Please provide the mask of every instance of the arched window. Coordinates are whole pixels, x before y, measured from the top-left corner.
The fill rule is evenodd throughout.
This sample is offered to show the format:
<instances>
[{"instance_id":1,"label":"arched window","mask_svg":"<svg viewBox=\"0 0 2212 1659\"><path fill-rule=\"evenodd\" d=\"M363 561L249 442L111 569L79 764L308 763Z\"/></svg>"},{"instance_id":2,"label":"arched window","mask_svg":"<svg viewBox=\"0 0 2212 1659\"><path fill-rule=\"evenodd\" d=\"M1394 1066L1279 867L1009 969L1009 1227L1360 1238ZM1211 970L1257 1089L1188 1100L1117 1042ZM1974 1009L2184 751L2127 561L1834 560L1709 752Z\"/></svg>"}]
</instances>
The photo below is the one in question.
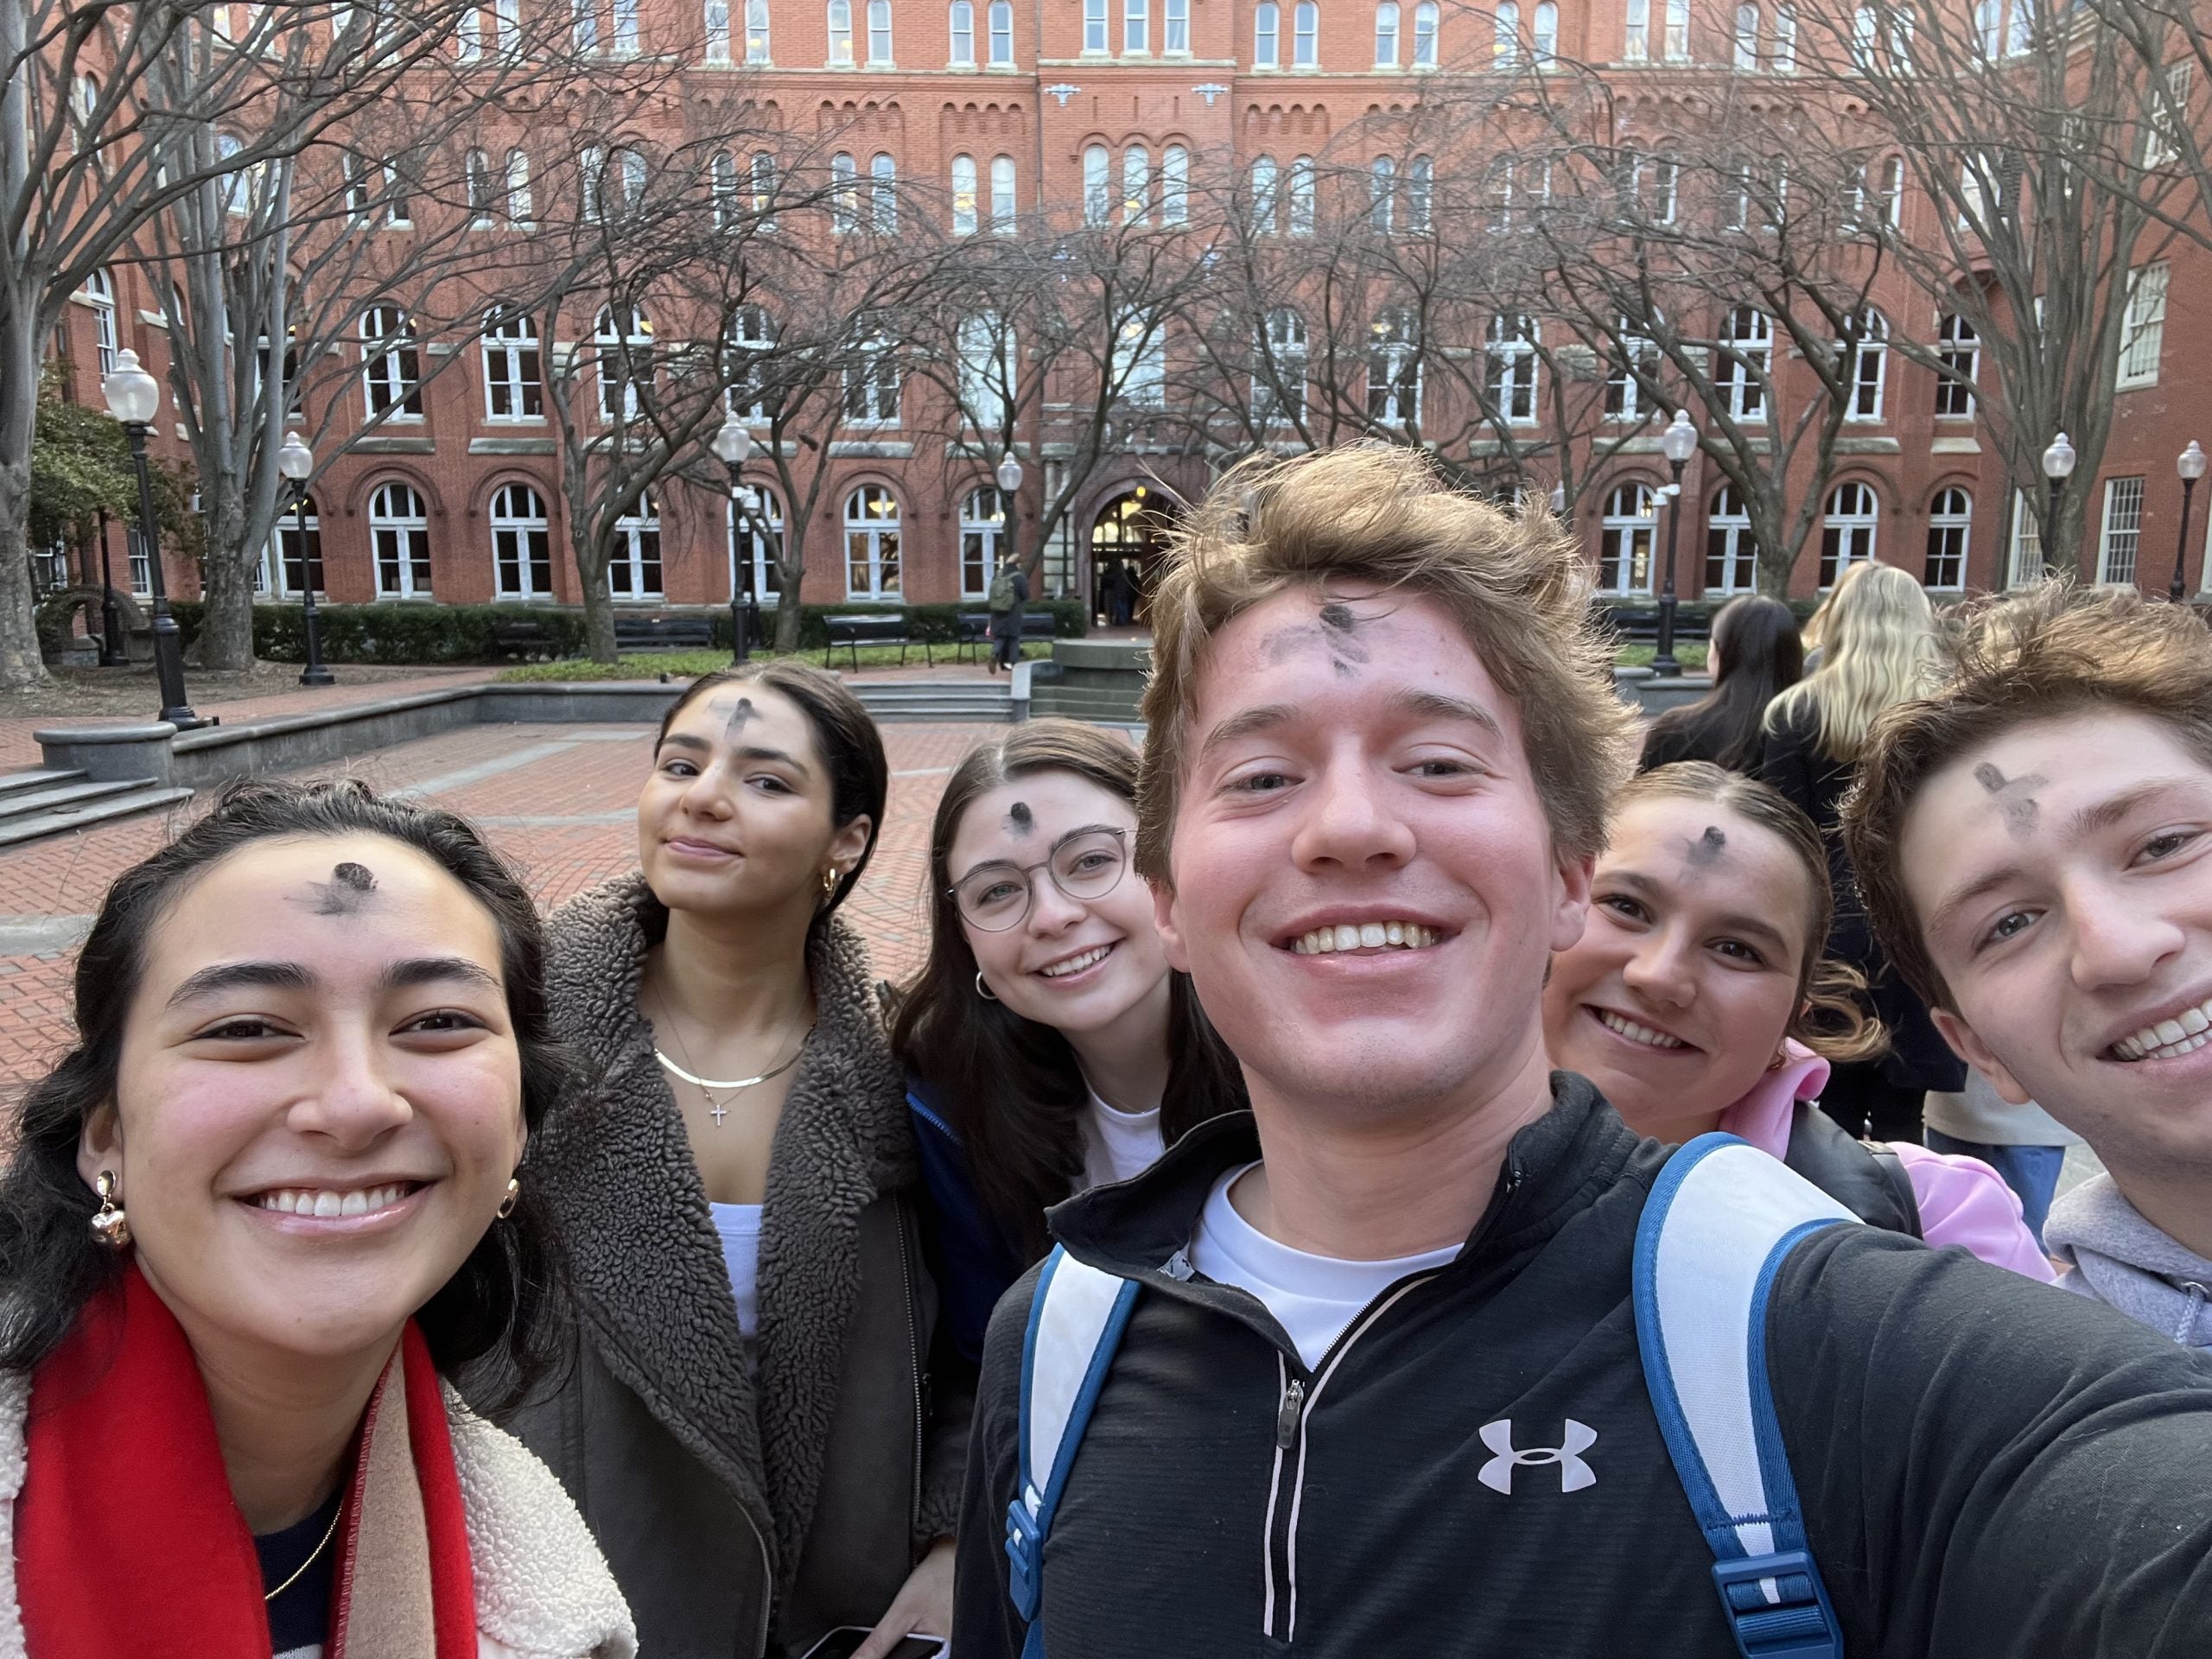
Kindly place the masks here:
<instances>
[{"instance_id":1,"label":"arched window","mask_svg":"<svg viewBox=\"0 0 2212 1659\"><path fill-rule=\"evenodd\" d=\"M1869 307L1861 316L1861 336L1856 346L1852 368L1847 419L1857 422L1879 422L1883 417L1889 327L1881 313Z\"/></svg>"},{"instance_id":2,"label":"arched window","mask_svg":"<svg viewBox=\"0 0 2212 1659\"><path fill-rule=\"evenodd\" d=\"M1541 0L1535 9L1533 38L1535 67L1541 71L1548 71L1556 67L1559 19L1558 6L1551 0Z\"/></svg>"},{"instance_id":3,"label":"arched window","mask_svg":"<svg viewBox=\"0 0 2212 1659\"><path fill-rule=\"evenodd\" d=\"M117 302L111 276L106 270L95 270L87 276L81 292L92 312L99 373L103 378L114 371L119 344Z\"/></svg>"},{"instance_id":4,"label":"arched window","mask_svg":"<svg viewBox=\"0 0 2212 1659\"><path fill-rule=\"evenodd\" d=\"M488 156L481 149L471 149L466 152L464 162L465 188L473 228L487 228L494 223L496 213Z\"/></svg>"},{"instance_id":5,"label":"arched window","mask_svg":"<svg viewBox=\"0 0 2212 1659\"><path fill-rule=\"evenodd\" d=\"M1399 308L1382 312L1370 327L1368 361L1367 410L1370 418L1381 425L1405 428L1418 423L1421 416L1421 367L1418 327L1410 314Z\"/></svg>"},{"instance_id":6,"label":"arched window","mask_svg":"<svg viewBox=\"0 0 2212 1659\"><path fill-rule=\"evenodd\" d=\"M614 543L608 565L608 582L612 596L618 601L656 601L664 597L661 553L661 528L656 500L650 493L642 493L628 512L616 521Z\"/></svg>"},{"instance_id":7,"label":"arched window","mask_svg":"<svg viewBox=\"0 0 2212 1659\"><path fill-rule=\"evenodd\" d=\"M1306 236L1313 233L1316 215L1317 170L1312 156L1300 156L1293 159L1288 170L1287 224L1287 232L1293 236Z\"/></svg>"},{"instance_id":8,"label":"arched window","mask_svg":"<svg viewBox=\"0 0 2212 1659\"><path fill-rule=\"evenodd\" d=\"M898 197L895 160L888 152L880 152L872 158L870 165L870 207L872 227L877 234L887 237L896 235L898 231Z\"/></svg>"},{"instance_id":9,"label":"arched window","mask_svg":"<svg viewBox=\"0 0 2212 1659\"><path fill-rule=\"evenodd\" d=\"M1381 0L1376 10L1375 40L1375 62L1377 67L1396 67L1399 60L1401 10L1395 0Z\"/></svg>"},{"instance_id":10,"label":"arched window","mask_svg":"<svg viewBox=\"0 0 2212 1659\"><path fill-rule=\"evenodd\" d=\"M1015 162L1009 155L994 157L990 168L990 228L995 234L1009 235L1015 232L1019 211Z\"/></svg>"},{"instance_id":11,"label":"arched window","mask_svg":"<svg viewBox=\"0 0 2212 1659\"><path fill-rule=\"evenodd\" d=\"M639 413L639 388L651 385L653 328L647 315L635 305L602 307L594 327L600 417L606 422L634 420Z\"/></svg>"},{"instance_id":12,"label":"arched window","mask_svg":"<svg viewBox=\"0 0 2212 1659\"><path fill-rule=\"evenodd\" d=\"M1966 490L1952 486L1937 493L1931 504L1923 582L1930 589L1956 589L1963 588L1971 532L1973 501Z\"/></svg>"},{"instance_id":13,"label":"arched window","mask_svg":"<svg viewBox=\"0 0 2212 1659\"><path fill-rule=\"evenodd\" d=\"M326 580L320 543L319 506L311 496L305 501L303 515L289 511L281 515L275 529L276 596L288 597L303 594L310 582L318 597L324 595Z\"/></svg>"},{"instance_id":14,"label":"arched window","mask_svg":"<svg viewBox=\"0 0 2212 1659\"><path fill-rule=\"evenodd\" d=\"M1758 308L1747 306L1732 308L1724 323L1715 372L1715 383L1732 417L1745 422L1764 422L1766 375L1772 348L1771 321Z\"/></svg>"},{"instance_id":15,"label":"arched window","mask_svg":"<svg viewBox=\"0 0 2212 1659\"><path fill-rule=\"evenodd\" d=\"M989 63L994 67L1008 67L1014 64L1013 30L1013 8L1010 0L992 0L988 13Z\"/></svg>"},{"instance_id":16,"label":"arched window","mask_svg":"<svg viewBox=\"0 0 2212 1659\"><path fill-rule=\"evenodd\" d=\"M1414 10L1413 64L1415 68L1435 68L1438 63L1438 37L1440 10L1434 0L1422 0Z\"/></svg>"},{"instance_id":17,"label":"arched window","mask_svg":"<svg viewBox=\"0 0 2212 1659\"><path fill-rule=\"evenodd\" d=\"M1498 416L1513 425L1534 425L1537 417L1537 359L1538 324L1534 318L1522 315L1499 314L1491 318L1485 336L1485 372L1491 400Z\"/></svg>"},{"instance_id":18,"label":"arched window","mask_svg":"<svg viewBox=\"0 0 2212 1659\"><path fill-rule=\"evenodd\" d=\"M759 229L764 232L773 232L776 228L773 209L777 189L777 172L775 157L767 151L755 151L750 161L750 194L752 212L756 215Z\"/></svg>"},{"instance_id":19,"label":"arched window","mask_svg":"<svg viewBox=\"0 0 2212 1659\"><path fill-rule=\"evenodd\" d=\"M1378 235L1389 236L1394 229L1395 185L1395 164L1392 156L1376 156L1370 165L1370 228Z\"/></svg>"},{"instance_id":20,"label":"arched window","mask_svg":"<svg viewBox=\"0 0 2212 1659\"><path fill-rule=\"evenodd\" d=\"M704 0L702 14L706 62L712 65L725 66L730 62L730 20L729 0Z\"/></svg>"},{"instance_id":21,"label":"arched window","mask_svg":"<svg viewBox=\"0 0 2212 1659\"><path fill-rule=\"evenodd\" d=\"M1318 5L1312 0L1300 0L1294 11L1294 66L1299 67L1313 67L1318 66Z\"/></svg>"},{"instance_id":22,"label":"arched window","mask_svg":"<svg viewBox=\"0 0 2212 1659\"><path fill-rule=\"evenodd\" d=\"M549 520L543 500L531 486L517 483L505 486L493 495L488 514L495 577L495 597L504 601L543 600L552 597L552 569Z\"/></svg>"},{"instance_id":23,"label":"arched window","mask_svg":"<svg viewBox=\"0 0 2212 1659\"><path fill-rule=\"evenodd\" d=\"M1086 148L1084 154L1084 206L1085 224L1096 226L1106 224L1109 217L1111 196L1109 153L1104 146L1094 144Z\"/></svg>"},{"instance_id":24,"label":"arched window","mask_svg":"<svg viewBox=\"0 0 2212 1659\"><path fill-rule=\"evenodd\" d=\"M766 607L779 604L781 594L780 556L786 527L780 499L771 488L750 485L741 491L736 499L725 501L726 532L734 529L735 556L750 564L753 582L752 592L755 602ZM733 598L742 595L738 570L729 571ZM726 533L725 545L731 545L733 538Z\"/></svg>"},{"instance_id":25,"label":"arched window","mask_svg":"<svg viewBox=\"0 0 2212 1659\"><path fill-rule=\"evenodd\" d=\"M1618 322L1605 399L1605 414L1609 420L1638 423L1649 420L1653 411L1649 406L1644 387L1658 379L1661 365L1656 342L1637 333L1635 320L1623 315Z\"/></svg>"},{"instance_id":26,"label":"arched window","mask_svg":"<svg viewBox=\"0 0 2212 1659\"><path fill-rule=\"evenodd\" d=\"M961 522L961 594L964 599L979 599L987 596L1001 560L1006 555L1009 499L995 487L983 486L972 491L963 501Z\"/></svg>"},{"instance_id":27,"label":"arched window","mask_svg":"<svg viewBox=\"0 0 2212 1659\"><path fill-rule=\"evenodd\" d=\"M771 61L771 46L769 0L746 0L746 62L749 65L766 65Z\"/></svg>"},{"instance_id":28,"label":"arched window","mask_svg":"<svg viewBox=\"0 0 2212 1659\"><path fill-rule=\"evenodd\" d=\"M975 63L975 9L971 0L953 0L950 9L950 64L954 67L972 67Z\"/></svg>"},{"instance_id":29,"label":"arched window","mask_svg":"<svg viewBox=\"0 0 2212 1659\"><path fill-rule=\"evenodd\" d=\"M731 359L728 365L730 385L726 402L728 411L749 423L761 423L770 419L766 378L760 368L761 355L772 346L775 336L772 321L766 308L756 303L739 307L730 319L728 339Z\"/></svg>"},{"instance_id":30,"label":"arched window","mask_svg":"<svg viewBox=\"0 0 2212 1659\"><path fill-rule=\"evenodd\" d=\"M1517 66L1520 54L1520 10L1516 0L1497 0L1494 16L1494 61L1501 70Z\"/></svg>"},{"instance_id":31,"label":"arched window","mask_svg":"<svg viewBox=\"0 0 2212 1659\"><path fill-rule=\"evenodd\" d=\"M1750 591L1756 585L1757 545L1751 532L1749 517L1738 490L1732 485L1722 487L1712 499L1707 518L1706 566L1704 588L1707 593L1736 593Z\"/></svg>"},{"instance_id":32,"label":"arched window","mask_svg":"<svg viewBox=\"0 0 2212 1659\"><path fill-rule=\"evenodd\" d=\"M1957 313L1944 315L1938 330L1938 361L1943 372L1936 382L1935 414L1940 417L1970 417L1974 412L1974 387L1978 378L1979 336L1972 323Z\"/></svg>"},{"instance_id":33,"label":"arched window","mask_svg":"<svg viewBox=\"0 0 2212 1659\"><path fill-rule=\"evenodd\" d=\"M1872 488L1864 483L1847 482L1835 486L1827 500L1818 582L1822 588L1831 587L1846 564L1875 558L1878 518L1878 501Z\"/></svg>"},{"instance_id":34,"label":"arched window","mask_svg":"<svg viewBox=\"0 0 2212 1659\"><path fill-rule=\"evenodd\" d=\"M373 306L364 315L360 327L363 342L364 382L368 415L391 421L411 422L422 419L419 356L410 321L398 306Z\"/></svg>"},{"instance_id":35,"label":"arched window","mask_svg":"<svg viewBox=\"0 0 2212 1659\"><path fill-rule=\"evenodd\" d=\"M1144 223L1151 204L1152 179L1149 153L1145 145L1131 144L1123 152L1121 214L1123 224L1136 225Z\"/></svg>"},{"instance_id":36,"label":"arched window","mask_svg":"<svg viewBox=\"0 0 2212 1659\"><path fill-rule=\"evenodd\" d=\"M855 61L853 25L852 0L829 0L827 16L828 39L828 62L832 67L852 67Z\"/></svg>"},{"instance_id":37,"label":"arched window","mask_svg":"<svg viewBox=\"0 0 2212 1659\"><path fill-rule=\"evenodd\" d=\"M886 486L870 484L855 490L847 499L843 513L846 543L847 598L850 600L897 599L901 595L900 517L898 499Z\"/></svg>"},{"instance_id":38,"label":"arched window","mask_svg":"<svg viewBox=\"0 0 2212 1659\"><path fill-rule=\"evenodd\" d=\"M508 152L505 167L506 216L510 226L526 229L532 223L533 209L527 153L518 148Z\"/></svg>"},{"instance_id":39,"label":"arched window","mask_svg":"<svg viewBox=\"0 0 2212 1659\"><path fill-rule=\"evenodd\" d=\"M852 154L840 151L833 155L831 162L831 213L832 230L835 234L852 234L859 226L859 199L857 165Z\"/></svg>"},{"instance_id":40,"label":"arched window","mask_svg":"<svg viewBox=\"0 0 2212 1659\"><path fill-rule=\"evenodd\" d=\"M954 156L951 164L951 222L954 233L959 235L973 234L977 228L978 219L977 206L978 175L976 163L971 156L962 154Z\"/></svg>"},{"instance_id":41,"label":"arched window","mask_svg":"<svg viewBox=\"0 0 2212 1659\"><path fill-rule=\"evenodd\" d=\"M1254 65L1255 68L1275 68L1281 67L1280 8L1274 0L1263 0L1255 10Z\"/></svg>"},{"instance_id":42,"label":"arched window","mask_svg":"<svg viewBox=\"0 0 2212 1659\"><path fill-rule=\"evenodd\" d=\"M1741 72L1755 72L1758 67L1760 16L1758 4L1745 3L1736 8L1732 41L1732 67Z\"/></svg>"},{"instance_id":43,"label":"arched window","mask_svg":"<svg viewBox=\"0 0 2212 1659\"><path fill-rule=\"evenodd\" d=\"M419 493L408 484L391 483L378 488L371 498L368 514L378 599L429 598L432 588L430 547L427 510Z\"/></svg>"},{"instance_id":44,"label":"arched window","mask_svg":"<svg viewBox=\"0 0 2212 1659\"><path fill-rule=\"evenodd\" d=\"M1255 158L1251 165L1250 180L1253 229L1255 234L1270 236L1279 229L1278 168L1274 156L1263 155Z\"/></svg>"},{"instance_id":45,"label":"arched window","mask_svg":"<svg viewBox=\"0 0 2212 1659\"><path fill-rule=\"evenodd\" d=\"M1416 155L1409 162L1406 188L1408 227L1414 233L1427 233L1433 227L1433 166L1432 157Z\"/></svg>"},{"instance_id":46,"label":"arched window","mask_svg":"<svg viewBox=\"0 0 2212 1659\"><path fill-rule=\"evenodd\" d=\"M890 0L868 0L868 60L872 66L890 67L894 61L892 25L892 10Z\"/></svg>"},{"instance_id":47,"label":"arched window","mask_svg":"<svg viewBox=\"0 0 2212 1659\"><path fill-rule=\"evenodd\" d=\"M625 213L635 213L643 205L647 189L647 164L642 153L634 149L626 149L617 152L615 173L619 184L620 194L619 207Z\"/></svg>"},{"instance_id":48,"label":"arched window","mask_svg":"<svg viewBox=\"0 0 2212 1659\"><path fill-rule=\"evenodd\" d=\"M536 421L543 418L543 391L540 345L532 318L527 312L499 307L488 315L480 344L486 401L486 419L494 422Z\"/></svg>"},{"instance_id":49,"label":"arched window","mask_svg":"<svg viewBox=\"0 0 2212 1659\"><path fill-rule=\"evenodd\" d=\"M1602 518L1598 585L1600 593L1619 595L1646 594L1651 588L1651 555L1656 524L1656 508L1653 491L1639 482L1619 485L1607 497Z\"/></svg>"},{"instance_id":50,"label":"arched window","mask_svg":"<svg viewBox=\"0 0 2212 1659\"><path fill-rule=\"evenodd\" d=\"M1272 425L1292 425L1304 418L1308 359L1308 331L1301 315L1294 308L1280 307L1268 312L1261 333L1251 389L1254 424L1264 429Z\"/></svg>"},{"instance_id":51,"label":"arched window","mask_svg":"<svg viewBox=\"0 0 2212 1659\"><path fill-rule=\"evenodd\" d=\"M738 219L738 176L735 157L725 149L715 152L710 163L710 185L713 219L715 229L727 232L734 227Z\"/></svg>"},{"instance_id":52,"label":"arched window","mask_svg":"<svg viewBox=\"0 0 2212 1659\"><path fill-rule=\"evenodd\" d=\"M1189 218L1189 156L1186 147L1171 143L1162 152L1160 200L1161 221L1167 225L1186 225Z\"/></svg>"}]
</instances>

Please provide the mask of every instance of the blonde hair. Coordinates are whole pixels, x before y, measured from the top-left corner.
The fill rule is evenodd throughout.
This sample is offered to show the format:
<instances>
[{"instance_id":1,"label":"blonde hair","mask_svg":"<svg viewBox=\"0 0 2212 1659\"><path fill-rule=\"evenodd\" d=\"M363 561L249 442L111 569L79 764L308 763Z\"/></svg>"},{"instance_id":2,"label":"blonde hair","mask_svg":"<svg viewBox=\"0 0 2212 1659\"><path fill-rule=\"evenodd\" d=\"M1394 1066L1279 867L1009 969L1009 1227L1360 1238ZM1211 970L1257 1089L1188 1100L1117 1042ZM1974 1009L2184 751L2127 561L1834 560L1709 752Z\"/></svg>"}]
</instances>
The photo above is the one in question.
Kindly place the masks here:
<instances>
[{"instance_id":1,"label":"blonde hair","mask_svg":"<svg viewBox=\"0 0 2212 1659\"><path fill-rule=\"evenodd\" d=\"M1874 567L1872 560L1847 563L1828 590L1819 601L1800 631L1801 646L1808 653L1821 647L1827 626L1830 611L1839 596L1847 591L1865 570Z\"/></svg>"},{"instance_id":2,"label":"blonde hair","mask_svg":"<svg viewBox=\"0 0 2212 1659\"><path fill-rule=\"evenodd\" d=\"M1153 668L1141 709L1148 728L1141 761L1136 866L1150 880L1169 881L1170 843L1200 675L1211 638L1242 613L1282 593L1363 583L1434 600L1453 614L1487 672L1517 709L1530 772L1559 855L1572 859L1592 855L1603 845L1608 798L1629 768L1634 717L1612 689L1612 644L1589 605L1590 571L1577 545L1548 513L1535 506L1516 514L1448 489L1426 459L1403 448L1360 444L1281 461L1257 456L1224 474L1177 537L1151 603Z\"/></svg>"},{"instance_id":3,"label":"blonde hair","mask_svg":"<svg viewBox=\"0 0 2212 1659\"><path fill-rule=\"evenodd\" d=\"M1833 593L1823 630L1821 662L1812 675L1777 695L1769 706L1763 724L1768 732L1809 715L1815 724L1820 749L1834 761L1853 762L1865 749L1878 716L1896 704L1925 694L1939 677L1943 654L1939 621L1921 583L1895 567L1868 562Z\"/></svg>"}]
</instances>

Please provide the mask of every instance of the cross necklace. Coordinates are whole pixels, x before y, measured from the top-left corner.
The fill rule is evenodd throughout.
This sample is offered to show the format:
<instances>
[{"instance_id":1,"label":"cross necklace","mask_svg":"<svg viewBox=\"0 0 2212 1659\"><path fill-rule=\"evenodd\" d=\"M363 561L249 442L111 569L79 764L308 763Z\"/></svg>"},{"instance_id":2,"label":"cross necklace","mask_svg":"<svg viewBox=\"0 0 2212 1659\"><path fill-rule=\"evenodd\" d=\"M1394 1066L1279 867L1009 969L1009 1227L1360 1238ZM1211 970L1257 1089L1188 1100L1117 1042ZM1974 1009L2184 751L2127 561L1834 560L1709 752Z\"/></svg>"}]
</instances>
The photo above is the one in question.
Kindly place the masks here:
<instances>
[{"instance_id":1,"label":"cross necklace","mask_svg":"<svg viewBox=\"0 0 2212 1659\"><path fill-rule=\"evenodd\" d=\"M657 1061L665 1071L699 1089L709 1103L709 1110L718 1129L728 1115L728 1108L716 1093L734 1094L772 1080L787 1072L798 1063L816 1027L810 1025L784 1061L758 1076L735 1080L714 1080L699 1076L664 1052L656 1043L652 1048ZM685 1061L690 1059L688 1048L671 1012L663 1006L668 1028Z\"/></svg>"}]
</instances>

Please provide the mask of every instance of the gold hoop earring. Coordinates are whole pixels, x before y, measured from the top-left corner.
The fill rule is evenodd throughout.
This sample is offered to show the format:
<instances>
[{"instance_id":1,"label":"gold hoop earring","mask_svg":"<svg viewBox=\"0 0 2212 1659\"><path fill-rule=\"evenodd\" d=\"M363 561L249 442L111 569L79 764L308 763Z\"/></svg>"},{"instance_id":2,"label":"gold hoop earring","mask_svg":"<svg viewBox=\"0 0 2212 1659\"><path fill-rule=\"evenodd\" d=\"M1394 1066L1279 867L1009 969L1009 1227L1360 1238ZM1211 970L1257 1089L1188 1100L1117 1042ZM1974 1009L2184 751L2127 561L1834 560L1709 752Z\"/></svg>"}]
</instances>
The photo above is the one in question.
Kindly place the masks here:
<instances>
[{"instance_id":1,"label":"gold hoop earring","mask_svg":"<svg viewBox=\"0 0 2212 1659\"><path fill-rule=\"evenodd\" d=\"M100 1210L89 1220L90 1230L96 1241L108 1249L119 1250L130 1245L132 1236L125 1210L115 1202L117 1179L111 1171L102 1170L96 1179L95 1189L101 1201Z\"/></svg>"},{"instance_id":2,"label":"gold hoop earring","mask_svg":"<svg viewBox=\"0 0 2212 1659\"><path fill-rule=\"evenodd\" d=\"M824 870L822 884L823 896L825 900L834 896L841 877L841 873L834 865Z\"/></svg>"},{"instance_id":3,"label":"gold hoop earring","mask_svg":"<svg viewBox=\"0 0 2212 1659\"><path fill-rule=\"evenodd\" d=\"M979 968L975 976L975 987L977 994L982 999L995 1002L1000 1000L989 990L985 983L982 975Z\"/></svg>"},{"instance_id":4,"label":"gold hoop earring","mask_svg":"<svg viewBox=\"0 0 2212 1659\"><path fill-rule=\"evenodd\" d=\"M505 1219L512 1216L518 1203L521 1190L518 1178L512 1178L507 1185L503 1200L496 1213L499 1219Z\"/></svg>"}]
</instances>

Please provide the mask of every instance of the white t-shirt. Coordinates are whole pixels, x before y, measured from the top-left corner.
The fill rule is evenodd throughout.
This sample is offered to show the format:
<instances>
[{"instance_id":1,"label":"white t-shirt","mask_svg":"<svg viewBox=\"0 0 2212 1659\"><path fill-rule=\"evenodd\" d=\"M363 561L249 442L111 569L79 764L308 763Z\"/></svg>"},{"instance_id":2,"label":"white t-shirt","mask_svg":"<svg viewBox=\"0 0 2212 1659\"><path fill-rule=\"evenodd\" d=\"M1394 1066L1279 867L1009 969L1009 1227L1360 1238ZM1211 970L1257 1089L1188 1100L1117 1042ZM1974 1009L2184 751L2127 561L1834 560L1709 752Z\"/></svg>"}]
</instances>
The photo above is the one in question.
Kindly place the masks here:
<instances>
[{"instance_id":1,"label":"white t-shirt","mask_svg":"<svg viewBox=\"0 0 2212 1659\"><path fill-rule=\"evenodd\" d=\"M1268 1237L1239 1215L1230 1198L1230 1187L1257 1162L1230 1170L1216 1182L1203 1209L1186 1255L1192 1268L1209 1279L1246 1290L1259 1299L1292 1339L1307 1369L1316 1368L1331 1345L1360 1313L1389 1286L1409 1274L1441 1268L1454 1260L1463 1247L1456 1245L1405 1257L1376 1261L1344 1260L1305 1253Z\"/></svg>"},{"instance_id":2,"label":"white t-shirt","mask_svg":"<svg viewBox=\"0 0 2212 1659\"><path fill-rule=\"evenodd\" d=\"M1121 1182L1141 1173L1160 1158L1165 1149L1160 1109L1132 1114L1111 1106L1090 1089L1084 1117L1085 1187Z\"/></svg>"},{"instance_id":3,"label":"white t-shirt","mask_svg":"<svg viewBox=\"0 0 2212 1659\"><path fill-rule=\"evenodd\" d=\"M736 1302L741 1332L749 1338L756 1334L758 1326L757 1286L762 1205L710 1203L714 1222L720 1237Z\"/></svg>"}]
</instances>

